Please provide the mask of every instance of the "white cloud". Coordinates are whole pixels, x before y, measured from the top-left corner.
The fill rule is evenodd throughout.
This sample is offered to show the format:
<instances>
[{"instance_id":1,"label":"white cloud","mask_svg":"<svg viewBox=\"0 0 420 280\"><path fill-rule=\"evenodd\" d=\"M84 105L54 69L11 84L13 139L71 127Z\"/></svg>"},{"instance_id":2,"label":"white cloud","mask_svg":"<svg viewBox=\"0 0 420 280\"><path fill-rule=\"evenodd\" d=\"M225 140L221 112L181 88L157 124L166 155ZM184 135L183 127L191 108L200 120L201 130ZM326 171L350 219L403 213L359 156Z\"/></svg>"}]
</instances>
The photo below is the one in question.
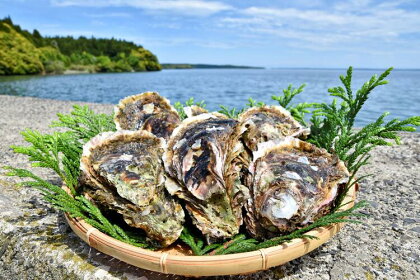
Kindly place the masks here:
<instances>
[{"instance_id":1,"label":"white cloud","mask_svg":"<svg viewBox=\"0 0 420 280\"><path fill-rule=\"evenodd\" d=\"M52 0L51 3L56 6L64 6L62 7L71 6L98 7L130 7L153 11L160 11L197 16L206 16L232 9L232 6L216 1L192 0L106 0L102 1L88 0Z\"/></svg>"},{"instance_id":2,"label":"white cloud","mask_svg":"<svg viewBox=\"0 0 420 280\"><path fill-rule=\"evenodd\" d=\"M96 18L129 18L132 16L128 13L120 13L114 12L116 13L112 13L94 14L86 14L87 17Z\"/></svg>"},{"instance_id":3,"label":"white cloud","mask_svg":"<svg viewBox=\"0 0 420 280\"><path fill-rule=\"evenodd\" d=\"M239 46L239 44L235 41L228 42L224 41L208 40L204 39L200 39L189 37L175 37L167 38L169 37L164 38L158 37L142 37L130 36L124 38L128 40L141 43L143 45L149 47L183 47L187 45L190 46L194 46L206 48L221 49L231 49Z\"/></svg>"},{"instance_id":4,"label":"white cloud","mask_svg":"<svg viewBox=\"0 0 420 280\"><path fill-rule=\"evenodd\" d=\"M415 45L420 45L420 9L408 9L403 5L411 0L389 0L385 1L371 0L355 0L331 2L320 0L297 0L297 2L276 5L275 7L254 5L243 8L236 8L219 0L105 0L101 1L89 0L50 0L55 6L110 7L129 7L142 10L148 13L165 13L165 16L156 21L147 22L148 26L156 28L177 29L176 33L181 35L177 38L146 38L146 42L154 46L160 46L169 45L173 46L190 45L212 48L227 48L248 46L251 40L254 47L271 46L310 49L320 51L342 51L365 53L413 52L418 53ZM101 20L106 17L129 17L131 13L122 13L116 8L112 13L100 13L86 14L94 20ZM218 32L222 35L215 42L205 37L206 31L213 36ZM203 34L193 38L189 33L193 28L195 33L199 29ZM169 17L173 14L190 16L192 17ZM206 19L194 17L214 15Z\"/></svg>"},{"instance_id":5,"label":"white cloud","mask_svg":"<svg viewBox=\"0 0 420 280\"><path fill-rule=\"evenodd\" d=\"M298 46L305 48L330 50L331 49L342 49L347 46L357 50L375 47L405 45L406 51L413 47L412 42L420 42L420 10L408 10L401 8L402 1L384 2L377 5L369 0L354 0L349 2L324 9L290 8L248 7L229 17L222 18L218 23L218 27L229 28L237 31L245 36L252 34L258 35L267 42L281 40L290 46ZM417 34L408 41L405 36L411 36Z\"/></svg>"},{"instance_id":6,"label":"white cloud","mask_svg":"<svg viewBox=\"0 0 420 280\"><path fill-rule=\"evenodd\" d=\"M90 21L91 25L96 26L104 26L106 25L105 22L98 20L94 19L96 20L92 20L91 23Z\"/></svg>"},{"instance_id":7,"label":"white cloud","mask_svg":"<svg viewBox=\"0 0 420 280\"><path fill-rule=\"evenodd\" d=\"M244 10L243 13L247 15L270 19L270 20L275 19L279 21L286 19L297 21L301 20L317 22L325 25L330 24L343 24L345 19L339 15L333 14L320 10L301 10L293 8L281 9L266 8L256 7L251 7Z\"/></svg>"},{"instance_id":8,"label":"white cloud","mask_svg":"<svg viewBox=\"0 0 420 280\"><path fill-rule=\"evenodd\" d=\"M359 11L368 7L372 5L372 1L370 0L350 0L348 1L339 1L334 5L334 9L336 10L345 11Z\"/></svg>"}]
</instances>

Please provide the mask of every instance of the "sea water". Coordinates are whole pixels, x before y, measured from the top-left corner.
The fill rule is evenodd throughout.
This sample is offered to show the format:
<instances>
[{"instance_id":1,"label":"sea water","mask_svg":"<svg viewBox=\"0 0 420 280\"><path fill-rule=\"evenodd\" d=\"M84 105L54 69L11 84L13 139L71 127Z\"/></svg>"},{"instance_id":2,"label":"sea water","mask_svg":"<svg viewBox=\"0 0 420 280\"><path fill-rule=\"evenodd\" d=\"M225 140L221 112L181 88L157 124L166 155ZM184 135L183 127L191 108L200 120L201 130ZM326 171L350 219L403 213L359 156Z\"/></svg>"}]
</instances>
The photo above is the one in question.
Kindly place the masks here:
<instances>
[{"instance_id":1,"label":"sea water","mask_svg":"<svg viewBox=\"0 0 420 280\"><path fill-rule=\"evenodd\" d=\"M328 88L340 85L339 75L345 75L346 69L187 69L185 70L165 70L158 72L89 74L43 76L24 76L0 77L0 94L36 97L63 100L80 101L116 104L123 97L147 91L156 91L168 98L173 104L176 100L183 102L192 97L197 101L205 100L208 110L218 110L220 105L241 108L245 106L249 97L270 104L276 104L270 96L281 94L283 89L292 84L297 87L305 82L307 86L304 91L294 99L293 103L306 102L331 102L332 98L328 92ZM391 113L389 119L393 117L404 118L415 115L420 115L420 70L395 70L388 76L389 84L375 89L359 115L356 126L362 126L375 120L382 113L386 111ZM355 91L374 74L380 74L384 70L359 70L355 69L353 75L353 87Z\"/></svg>"}]
</instances>

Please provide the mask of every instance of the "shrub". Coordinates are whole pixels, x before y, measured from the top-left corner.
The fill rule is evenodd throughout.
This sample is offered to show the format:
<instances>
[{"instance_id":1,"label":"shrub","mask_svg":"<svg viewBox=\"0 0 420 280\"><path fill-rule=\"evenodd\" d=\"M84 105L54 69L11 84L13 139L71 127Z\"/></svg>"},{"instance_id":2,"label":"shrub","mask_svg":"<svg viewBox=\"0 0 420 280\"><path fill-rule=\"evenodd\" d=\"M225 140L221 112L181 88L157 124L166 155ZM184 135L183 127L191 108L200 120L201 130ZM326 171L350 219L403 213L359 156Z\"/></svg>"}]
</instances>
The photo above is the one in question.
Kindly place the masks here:
<instances>
[{"instance_id":1,"label":"shrub","mask_svg":"<svg viewBox=\"0 0 420 280\"><path fill-rule=\"evenodd\" d=\"M43 73L44 69L43 65L40 59L40 51L27 39L16 31L6 23L0 21L0 73L8 75L31 74Z\"/></svg>"}]
</instances>

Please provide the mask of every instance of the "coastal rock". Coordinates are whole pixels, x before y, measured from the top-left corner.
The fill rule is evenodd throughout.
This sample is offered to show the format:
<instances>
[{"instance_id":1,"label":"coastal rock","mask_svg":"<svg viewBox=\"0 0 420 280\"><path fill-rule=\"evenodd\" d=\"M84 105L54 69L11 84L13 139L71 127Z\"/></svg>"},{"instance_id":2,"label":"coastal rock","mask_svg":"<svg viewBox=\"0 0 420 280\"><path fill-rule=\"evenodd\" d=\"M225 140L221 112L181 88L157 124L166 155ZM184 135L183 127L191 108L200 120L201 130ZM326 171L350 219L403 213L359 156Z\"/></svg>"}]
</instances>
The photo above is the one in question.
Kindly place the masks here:
<instances>
[{"instance_id":1,"label":"coastal rock","mask_svg":"<svg viewBox=\"0 0 420 280\"><path fill-rule=\"evenodd\" d=\"M374 174L361 183L358 198L374 202L376 207L363 209L371 216L364 219L365 224L357 225L346 225L342 231L329 242L312 252L298 259L278 267L248 275L221 277L210 277L206 279L301 279L305 280L322 279L420 279L420 271L418 266L420 251L418 244L420 235L416 229L418 223L404 225L404 219L419 219L420 207L418 203L420 196L419 190L420 180L418 156L420 152L420 134L416 133L401 134L403 145L379 148L372 152L371 164L362 170L363 174ZM19 179L0 176L0 279L150 279L184 279L184 277L149 272L126 264L91 248L74 234L66 223L62 213L50 208L42 199L39 193L33 189L15 186ZM24 97L0 96L0 139L0 166L9 165L24 168L29 168L26 157L14 154L8 146L24 144L19 132L27 127L44 132L50 132L48 125L58 112L63 113L70 112L73 102L65 102ZM87 104L96 112L112 113L112 105ZM42 169L37 173L57 182L58 178ZM397 224L401 232L392 231L392 223ZM395 181L392 185L386 184L384 180Z\"/></svg>"}]
</instances>

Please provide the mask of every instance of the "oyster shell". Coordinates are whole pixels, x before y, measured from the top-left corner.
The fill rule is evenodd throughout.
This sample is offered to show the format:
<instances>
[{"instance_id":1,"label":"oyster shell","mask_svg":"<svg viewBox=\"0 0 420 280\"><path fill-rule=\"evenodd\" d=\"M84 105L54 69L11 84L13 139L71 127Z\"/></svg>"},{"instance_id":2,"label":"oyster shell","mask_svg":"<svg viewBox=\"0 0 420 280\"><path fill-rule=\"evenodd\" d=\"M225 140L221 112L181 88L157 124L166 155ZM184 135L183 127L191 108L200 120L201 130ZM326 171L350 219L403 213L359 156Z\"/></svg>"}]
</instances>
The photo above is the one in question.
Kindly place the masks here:
<instances>
[{"instance_id":1,"label":"oyster shell","mask_svg":"<svg viewBox=\"0 0 420 280\"><path fill-rule=\"evenodd\" d=\"M250 170L252 178L249 182L250 196L246 205L247 214L245 220L249 233L256 238L269 238L279 234L290 232L307 224L326 214L330 209L332 204L338 193L340 186L348 181L349 174L343 162L323 149L318 148L311 144L288 136L284 141L276 145L267 145L258 151L254 153L254 159L250 166Z\"/></svg>"},{"instance_id":2,"label":"oyster shell","mask_svg":"<svg viewBox=\"0 0 420 280\"><path fill-rule=\"evenodd\" d=\"M238 139L240 135L237 121L220 114L202 114L197 116L185 119L174 131L169 140L167 149L164 155L164 162L166 171L178 184L168 181L167 188L171 193L177 195L186 202L186 208L191 216L194 223L209 240L230 237L238 233L239 227L242 223L242 214L241 210L247 189L240 184L239 175L241 164L236 158L243 151L243 146Z\"/></svg>"},{"instance_id":3,"label":"oyster shell","mask_svg":"<svg viewBox=\"0 0 420 280\"><path fill-rule=\"evenodd\" d=\"M145 120L142 129L150 132L158 137L161 137L168 140L173 131L180 122L180 119L178 114L171 111L169 112L162 112L151 116Z\"/></svg>"},{"instance_id":4,"label":"oyster shell","mask_svg":"<svg viewBox=\"0 0 420 280\"><path fill-rule=\"evenodd\" d=\"M209 112L205 109L199 106L195 105L191 105L191 106L184 107L184 111L188 118L202 114L208 113Z\"/></svg>"},{"instance_id":5,"label":"oyster shell","mask_svg":"<svg viewBox=\"0 0 420 280\"><path fill-rule=\"evenodd\" d=\"M184 214L182 207L167 192L164 186L166 178L161 159L164 149L164 140L146 131L131 131L122 130L115 132L107 132L99 134L84 145L81 159L82 183L88 185L88 194L101 206L117 212L122 215L126 223L131 226L143 229L149 237L159 242L165 246L171 244L179 237L183 228Z\"/></svg>"},{"instance_id":6,"label":"oyster shell","mask_svg":"<svg viewBox=\"0 0 420 280\"><path fill-rule=\"evenodd\" d=\"M114 117L114 121L118 130L146 130L159 137L162 137L168 139L175 127L179 124L180 120L179 116L176 110L171 106L169 101L155 92L146 92L141 94L127 97L121 100L118 105L114 109L115 113Z\"/></svg>"},{"instance_id":7,"label":"oyster shell","mask_svg":"<svg viewBox=\"0 0 420 280\"><path fill-rule=\"evenodd\" d=\"M240 114L238 118L242 125L242 129L244 130L243 139L247 147L252 151L258 150L258 145L263 142L272 141L278 143L286 137L289 136L297 137L309 135L309 129L305 128L292 117L289 111L280 106L263 106L261 107L253 107Z\"/></svg>"}]
</instances>

